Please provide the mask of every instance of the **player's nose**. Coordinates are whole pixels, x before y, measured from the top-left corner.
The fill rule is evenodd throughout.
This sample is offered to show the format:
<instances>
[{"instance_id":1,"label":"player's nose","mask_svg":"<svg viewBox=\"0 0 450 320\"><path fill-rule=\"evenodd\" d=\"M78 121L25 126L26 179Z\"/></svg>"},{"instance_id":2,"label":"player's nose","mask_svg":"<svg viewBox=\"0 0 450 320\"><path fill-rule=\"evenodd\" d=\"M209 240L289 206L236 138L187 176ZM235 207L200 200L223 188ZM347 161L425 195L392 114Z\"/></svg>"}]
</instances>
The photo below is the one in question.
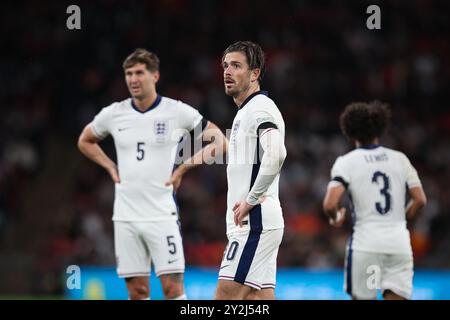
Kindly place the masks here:
<instances>
[{"instance_id":1,"label":"player's nose","mask_svg":"<svg viewBox=\"0 0 450 320\"><path fill-rule=\"evenodd\" d=\"M129 82L132 83L136 83L138 79L137 75L133 74L129 77Z\"/></svg>"},{"instance_id":2,"label":"player's nose","mask_svg":"<svg viewBox=\"0 0 450 320\"><path fill-rule=\"evenodd\" d=\"M224 70L224 76L228 76L231 75L231 70L230 66L227 66Z\"/></svg>"},{"instance_id":3,"label":"player's nose","mask_svg":"<svg viewBox=\"0 0 450 320\"><path fill-rule=\"evenodd\" d=\"M138 80L139 79L130 79L129 85L132 86L137 85L139 83Z\"/></svg>"}]
</instances>

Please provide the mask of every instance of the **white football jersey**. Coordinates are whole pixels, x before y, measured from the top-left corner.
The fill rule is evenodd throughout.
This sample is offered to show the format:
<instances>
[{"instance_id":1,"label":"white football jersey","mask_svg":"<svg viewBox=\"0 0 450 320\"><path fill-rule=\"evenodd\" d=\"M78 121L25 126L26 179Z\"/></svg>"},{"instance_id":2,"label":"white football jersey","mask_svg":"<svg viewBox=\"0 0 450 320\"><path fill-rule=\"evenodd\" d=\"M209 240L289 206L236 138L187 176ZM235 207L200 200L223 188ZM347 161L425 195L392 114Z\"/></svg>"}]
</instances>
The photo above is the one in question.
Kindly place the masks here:
<instances>
[{"instance_id":1,"label":"white football jersey","mask_svg":"<svg viewBox=\"0 0 450 320\"><path fill-rule=\"evenodd\" d=\"M227 179L228 183L227 206L227 213L226 217L228 234L234 231L239 231L251 229L257 231L282 228L284 227L284 222L279 197L279 172L278 174L265 194L266 198L264 202L256 206L250 211L249 218L244 219L244 223L243 228L234 225L234 214L232 210L235 203L240 201L245 200L254 183L257 176L262 155L257 156L257 152L261 152L259 145L259 138L257 132L257 128L264 123L267 124L273 124L278 128L284 139L285 131L285 125L281 114L274 102L267 96L267 92L263 91L258 91L247 98L239 109L234 119L231 131L228 152Z\"/></svg>"},{"instance_id":2,"label":"white football jersey","mask_svg":"<svg viewBox=\"0 0 450 320\"><path fill-rule=\"evenodd\" d=\"M116 150L119 175L121 182L115 185L115 195L113 221L147 221L174 220L178 219L177 206L173 193L173 185L165 186L165 182L169 180L173 171L179 141L183 134L192 130L202 121L202 117L196 109L182 102L158 95L154 103L147 111L143 112L136 108L131 98L115 103L102 109L96 116L91 125L92 130L98 138L105 138L109 133L113 137Z\"/></svg>"},{"instance_id":3,"label":"white football jersey","mask_svg":"<svg viewBox=\"0 0 450 320\"><path fill-rule=\"evenodd\" d=\"M412 254L410 236L406 224L406 193L408 189L421 185L417 172L403 153L377 145L373 145L365 148L358 148L337 159L332 168L331 173L332 180L330 186L337 182L341 183L347 187L352 205L353 231L351 242L353 250L390 254Z\"/></svg>"}]
</instances>

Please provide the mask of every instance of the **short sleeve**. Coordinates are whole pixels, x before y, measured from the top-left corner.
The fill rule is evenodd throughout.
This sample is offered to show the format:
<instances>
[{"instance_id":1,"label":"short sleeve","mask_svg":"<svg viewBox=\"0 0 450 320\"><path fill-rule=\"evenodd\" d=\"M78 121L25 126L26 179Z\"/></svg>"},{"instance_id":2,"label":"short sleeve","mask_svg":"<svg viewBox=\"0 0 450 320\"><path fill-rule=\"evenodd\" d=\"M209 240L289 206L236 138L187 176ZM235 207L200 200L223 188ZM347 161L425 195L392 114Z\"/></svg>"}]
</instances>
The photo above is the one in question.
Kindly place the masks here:
<instances>
[{"instance_id":1,"label":"short sleeve","mask_svg":"<svg viewBox=\"0 0 450 320\"><path fill-rule=\"evenodd\" d=\"M350 183L350 176L348 170L346 170L345 163L342 157L338 157L332 167L331 172L331 182L334 183L341 183L346 189Z\"/></svg>"},{"instance_id":2,"label":"short sleeve","mask_svg":"<svg viewBox=\"0 0 450 320\"><path fill-rule=\"evenodd\" d=\"M178 109L179 107L178 113L179 111L179 119L180 127L189 131L191 131L196 127L199 125L203 118L199 111L191 106L182 102L179 102Z\"/></svg>"},{"instance_id":3,"label":"short sleeve","mask_svg":"<svg viewBox=\"0 0 450 320\"><path fill-rule=\"evenodd\" d=\"M409 189L416 187L420 187L421 186L421 182L418 175L417 171L406 156L406 155L402 154L402 162L405 172L406 178L406 182L408 186Z\"/></svg>"},{"instance_id":4,"label":"short sleeve","mask_svg":"<svg viewBox=\"0 0 450 320\"><path fill-rule=\"evenodd\" d=\"M94 134L97 138L102 139L109 135L111 133L112 121L112 106L108 106L108 107L103 108L95 117L91 124L91 127Z\"/></svg>"}]
</instances>

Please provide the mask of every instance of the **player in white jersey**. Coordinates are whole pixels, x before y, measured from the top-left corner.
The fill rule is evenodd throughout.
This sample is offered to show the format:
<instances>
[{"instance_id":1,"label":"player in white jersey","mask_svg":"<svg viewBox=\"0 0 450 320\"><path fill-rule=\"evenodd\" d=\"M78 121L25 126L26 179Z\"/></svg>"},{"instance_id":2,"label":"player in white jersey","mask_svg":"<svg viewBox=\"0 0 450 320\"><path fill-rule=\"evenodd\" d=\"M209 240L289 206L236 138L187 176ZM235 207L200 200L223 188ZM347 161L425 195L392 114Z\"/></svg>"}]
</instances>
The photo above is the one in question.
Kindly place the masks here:
<instances>
[{"instance_id":1,"label":"player in white jersey","mask_svg":"<svg viewBox=\"0 0 450 320\"><path fill-rule=\"evenodd\" d=\"M150 267L152 263L161 282L163 291L166 299L185 299L183 280L185 264L179 224L178 210L174 195L180 184L183 174L189 169L204 162L209 162L227 150L227 140L217 126L203 118L198 111L185 103L161 96L156 91L156 84L159 78L159 59L155 54L143 49L138 49L127 57L123 64L126 83L132 97L103 108L90 124L85 127L79 138L78 146L82 153L107 170L115 184L115 196L113 217L115 249L117 260L117 270L119 277L125 278L130 299L150 299L149 284ZM214 142L209 144L183 163L175 163L178 144L182 136L188 132L193 133L194 137L209 141L214 137ZM118 166L103 152L98 143L109 134L114 138Z\"/></svg>"},{"instance_id":2,"label":"player in white jersey","mask_svg":"<svg viewBox=\"0 0 450 320\"><path fill-rule=\"evenodd\" d=\"M340 118L341 131L355 144L356 149L336 159L331 171L331 178L323 203L324 211L329 216L331 225L341 226L345 218L345 208L340 206L340 200L347 189L352 206L353 232L347 247L344 290L355 299L376 299L378 288L382 291L384 299L410 299L412 294L413 258L409 232L407 228L406 219L413 219L427 201L417 173L407 157L402 153L379 145L379 139L385 131L390 119L390 109L385 105L375 101L371 103L352 103L346 107ZM409 193L410 201L406 206L406 193Z\"/></svg>"},{"instance_id":3,"label":"player in white jersey","mask_svg":"<svg viewBox=\"0 0 450 320\"><path fill-rule=\"evenodd\" d=\"M284 145L285 126L282 116L274 102L267 96L267 92L260 90L260 83L264 70L264 54L259 45L246 41L232 44L225 51L222 58L226 94L232 96L238 108L232 127L228 155L227 178L228 183L227 210L226 216L228 244L225 250L219 273L219 278L215 299L275 299L274 291L276 280L276 262L279 246L283 237L284 223L278 194L279 174L287 152Z\"/></svg>"}]
</instances>

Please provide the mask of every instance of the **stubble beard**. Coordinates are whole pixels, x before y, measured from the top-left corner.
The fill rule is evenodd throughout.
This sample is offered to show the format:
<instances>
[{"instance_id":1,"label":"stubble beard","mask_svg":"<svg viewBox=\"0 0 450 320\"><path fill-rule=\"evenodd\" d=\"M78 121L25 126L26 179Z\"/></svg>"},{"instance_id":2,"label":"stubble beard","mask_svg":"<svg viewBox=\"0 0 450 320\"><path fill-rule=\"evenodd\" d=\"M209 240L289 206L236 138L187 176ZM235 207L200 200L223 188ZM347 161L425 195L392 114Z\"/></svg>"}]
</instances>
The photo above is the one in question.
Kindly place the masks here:
<instances>
[{"instance_id":1,"label":"stubble beard","mask_svg":"<svg viewBox=\"0 0 450 320\"><path fill-rule=\"evenodd\" d=\"M141 101L146 99L147 96L145 92L141 89L141 93L137 94L132 94L132 92L130 89L130 93L134 99Z\"/></svg>"},{"instance_id":2,"label":"stubble beard","mask_svg":"<svg viewBox=\"0 0 450 320\"><path fill-rule=\"evenodd\" d=\"M226 95L230 96L234 98L238 96L239 92L237 89L229 89L229 91L226 87L225 90Z\"/></svg>"},{"instance_id":3,"label":"stubble beard","mask_svg":"<svg viewBox=\"0 0 450 320\"><path fill-rule=\"evenodd\" d=\"M241 93L249 89L250 85L251 84L246 84L248 85L243 85L240 87L236 87L232 89L227 90L225 87L225 93L229 96L234 97L232 98L237 98Z\"/></svg>"}]
</instances>

